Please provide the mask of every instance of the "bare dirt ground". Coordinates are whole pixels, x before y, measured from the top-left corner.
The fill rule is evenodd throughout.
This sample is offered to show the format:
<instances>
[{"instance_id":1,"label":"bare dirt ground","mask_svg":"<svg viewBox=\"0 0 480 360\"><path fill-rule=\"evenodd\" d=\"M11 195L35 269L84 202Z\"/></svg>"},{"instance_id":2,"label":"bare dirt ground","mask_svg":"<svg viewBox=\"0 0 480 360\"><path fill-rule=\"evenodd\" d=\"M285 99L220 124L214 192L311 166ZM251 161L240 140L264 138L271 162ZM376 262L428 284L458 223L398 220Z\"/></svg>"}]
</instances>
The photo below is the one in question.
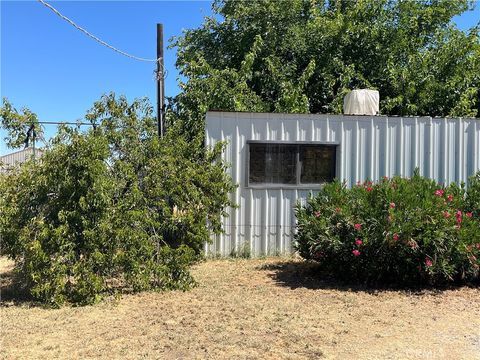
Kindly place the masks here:
<instances>
[{"instance_id":1,"label":"bare dirt ground","mask_svg":"<svg viewBox=\"0 0 480 360\"><path fill-rule=\"evenodd\" d=\"M417 292L367 289L335 285L330 282L311 277L311 266L296 260L272 258L257 260L210 260L196 266L193 271L200 286L188 292L147 293L123 296L119 301L107 301L95 306L46 309L26 301L13 300L9 286L11 263L0 259L0 270L4 297L0 306L1 324L1 357L7 359L81 359L88 358L111 359L451 359L480 359L480 289L467 287L440 291L422 290Z\"/></svg>"}]
</instances>

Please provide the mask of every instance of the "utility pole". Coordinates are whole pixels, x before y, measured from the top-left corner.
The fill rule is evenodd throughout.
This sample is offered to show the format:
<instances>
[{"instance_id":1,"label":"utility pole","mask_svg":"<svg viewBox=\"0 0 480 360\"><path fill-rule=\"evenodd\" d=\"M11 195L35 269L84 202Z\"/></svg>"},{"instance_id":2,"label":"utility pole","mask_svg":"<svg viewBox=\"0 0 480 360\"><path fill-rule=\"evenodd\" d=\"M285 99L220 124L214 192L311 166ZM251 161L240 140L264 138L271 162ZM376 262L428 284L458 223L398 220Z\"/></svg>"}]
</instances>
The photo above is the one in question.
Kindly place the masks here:
<instances>
[{"instance_id":1,"label":"utility pole","mask_svg":"<svg viewBox=\"0 0 480 360\"><path fill-rule=\"evenodd\" d=\"M34 127L33 134L32 133L33 137L33 142L32 140L33 148L33 160L35 163L36 157L36 153L35 149L36 143L36 132ZM32 126L34 126L33 124Z\"/></svg>"},{"instance_id":2,"label":"utility pole","mask_svg":"<svg viewBox=\"0 0 480 360\"><path fill-rule=\"evenodd\" d=\"M162 137L164 133L164 115L165 111L164 92L164 63L163 40L163 24L157 24L157 113L158 135L160 137Z\"/></svg>"},{"instance_id":3,"label":"utility pole","mask_svg":"<svg viewBox=\"0 0 480 360\"><path fill-rule=\"evenodd\" d=\"M30 143L30 137L32 140L32 155L34 162L36 156L35 145L36 137L35 124L32 123L27 131L26 135L25 144L25 148L28 148Z\"/></svg>"}]
</instances>

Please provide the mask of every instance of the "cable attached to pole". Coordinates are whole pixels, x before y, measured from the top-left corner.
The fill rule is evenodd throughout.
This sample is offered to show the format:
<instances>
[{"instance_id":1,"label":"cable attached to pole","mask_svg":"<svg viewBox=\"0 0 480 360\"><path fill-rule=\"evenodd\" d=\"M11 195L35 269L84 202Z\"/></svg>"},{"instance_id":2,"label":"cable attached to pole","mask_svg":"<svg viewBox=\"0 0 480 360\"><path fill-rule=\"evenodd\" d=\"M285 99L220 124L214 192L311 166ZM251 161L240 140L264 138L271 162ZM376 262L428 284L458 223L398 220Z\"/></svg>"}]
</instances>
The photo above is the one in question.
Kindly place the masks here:
<instances>
[{"instance_id":1,"label":"cable attached to pole","mask_svg":"<svg viewBox=\"0 0 480 360\"><path fill-rule=\"evenodd\" d=\"M85 34L89 37L101 44L118 53L125 56L139 61L150 62L160 63L160 59L153 59L138 57L130 54L124 51L120 50L100 39L83 28L78 25L70 19L62 14L56 9L48 3L43 0L36 0L48 8L58 16L69 23L74 27Z\"/></svg>"}]
</instances>

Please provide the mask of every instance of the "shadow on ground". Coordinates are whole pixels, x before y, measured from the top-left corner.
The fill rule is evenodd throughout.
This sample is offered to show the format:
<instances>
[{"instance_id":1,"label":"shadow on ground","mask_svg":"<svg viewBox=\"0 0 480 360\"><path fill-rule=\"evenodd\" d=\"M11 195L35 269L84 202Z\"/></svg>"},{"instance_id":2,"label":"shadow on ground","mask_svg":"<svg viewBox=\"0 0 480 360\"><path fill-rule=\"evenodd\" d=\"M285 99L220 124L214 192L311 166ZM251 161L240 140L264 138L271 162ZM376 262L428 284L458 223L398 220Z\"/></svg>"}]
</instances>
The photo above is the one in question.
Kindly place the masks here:
<instances>
[{"instance_id":1,"label":"shadow on ground","mask_svg":"<svg viewBox=\"0 0 480 360\"><path fill-rule=\"evenodd\" d=\"M281 261L262 265L257 267L257 270L269 271L268 276L279 286L287 287L291 289L304 288L316 290L317 289L326 289L353 292L363 292L371 294L376 294L388 291L393 291L407 293L413 295L423 295L427 294L432 295L440 294L447 290L457 289L463 287L473 287L478 288L478 285L472 284L452 285L438 286L434 287L429 285L417 286L408 287L388 284L370 285L348 281L334 277L321 271L317 263L304 261L293 260L289 261Z\"/></svg>"},{"instance_id":2,"label":"shadow on ground","mask_svg":"<svg viewBox=\"0 0 480 360\"><path fill-rule=\"evenodd\" d=\"M1 272L0 277L0 307L4 307L22 305L26 305L35 306L35 303L32 298L28 292L22 284L17 274L12 270Z\"/></svg>"}]
</instances>

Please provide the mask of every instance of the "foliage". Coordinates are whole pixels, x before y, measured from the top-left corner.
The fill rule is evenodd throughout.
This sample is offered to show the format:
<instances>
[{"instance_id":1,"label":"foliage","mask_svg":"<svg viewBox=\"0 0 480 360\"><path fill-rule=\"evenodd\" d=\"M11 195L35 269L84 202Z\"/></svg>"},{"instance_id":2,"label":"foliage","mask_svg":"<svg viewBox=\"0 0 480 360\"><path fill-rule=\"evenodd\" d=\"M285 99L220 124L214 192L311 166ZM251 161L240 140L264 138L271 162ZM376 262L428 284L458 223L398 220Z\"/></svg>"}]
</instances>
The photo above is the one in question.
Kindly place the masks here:
<instances>
[{"instance_id":1,"label":"foliage","mask_svg":"<svg viewBox=\"0 0 480 360\"><path fill-rule=\"evenodd\" d=\"M42 138L43 130L39 124L36 114L32 112L27 108L23 108L19 111L15 109L9 101L5 98L2 98L2 106L0 109L0 128L6 130L7 136L3 139L9 148L18 148L27 144L27 132L30 126L34 125L36 136Z\"/></svg>"},{"instance_id":2,"label":"foliage","mask_svg":"<svg viewBox=\"0 0 480 360\"><path fill-rule=\"evenodd\" d=\"M385 114L445 116L480 116L480 38L478 25L466 33L459 30L452 22L452 18L473 7L473 2L467 0L415 1L368 0L362 1L282 0L248 1L216 0L213 6L213 16L207 18L199 28L188 30L180 37L174 38L172 45L178 48L176 65L186 80L180 84L182 91L173 103L180 119L184 120L187 132L203 135L202 121L205 111L212 109L243 111L341 113L343 96L351 89L365 87L378 89L381 96L381 112Z\"/></svg>"},{"instance_id":3,"label":"foliage","mask_svg":"<svg viewBox=\"0 0 480 360\"><path fill-rule=\"evenodd\" d=\"M421 177L417 173L410 179L396 177L374 184L367 182L349 189L343 184L336 182L324 186L318 195L309 199L305 207L297 206L298 232L296 236L297 248L302 257L318 262L324 270L339 277L372 283L418 284L423 283L435 284L455 280L471 280L479 278L480 253L480 218L477 210L470 207L473 202L478 203L478 182L476 192L468 191L467 200L464 188L453 184L445 188L432 180Z\"/></svg>"},{"instance_id":4,"label":"foliage","mask_svg":"<svg viewBox=\"0 0 480 360\"><path fill-rule=\"evenodd\" d=\"M465 198L465 208L473 212L473 213L476 218L480 218L480 173L477 174L469 178L468 187Z\"/></svg>"},{"instance_id":5,"label":"foliage","mask_svg":"<svg viewBox=\"0 0 480 360\"><path fill-rule=\"evenodd\" d=\"M2 252L14 259L32 295L36 298L54 305L70 302L79 304L94 303L108 292L124 289L134 291L150 289L187 289L194 283L187 269L199 254L211 231L220 232L220 220L224 207L231 204L229 194L233 187L225 172L225 165L219 160L222 144L211 150L204 150L201 157L190 157L190 143L172 133L158 139L151 107L145 100L136 100L130 104L123 97L117 98L111 93L94 104L87 117L96 126L84 132L63 126L40 161L31 161L0 177L0 234L3 238Z\"/></svg>"}]
</instances>

